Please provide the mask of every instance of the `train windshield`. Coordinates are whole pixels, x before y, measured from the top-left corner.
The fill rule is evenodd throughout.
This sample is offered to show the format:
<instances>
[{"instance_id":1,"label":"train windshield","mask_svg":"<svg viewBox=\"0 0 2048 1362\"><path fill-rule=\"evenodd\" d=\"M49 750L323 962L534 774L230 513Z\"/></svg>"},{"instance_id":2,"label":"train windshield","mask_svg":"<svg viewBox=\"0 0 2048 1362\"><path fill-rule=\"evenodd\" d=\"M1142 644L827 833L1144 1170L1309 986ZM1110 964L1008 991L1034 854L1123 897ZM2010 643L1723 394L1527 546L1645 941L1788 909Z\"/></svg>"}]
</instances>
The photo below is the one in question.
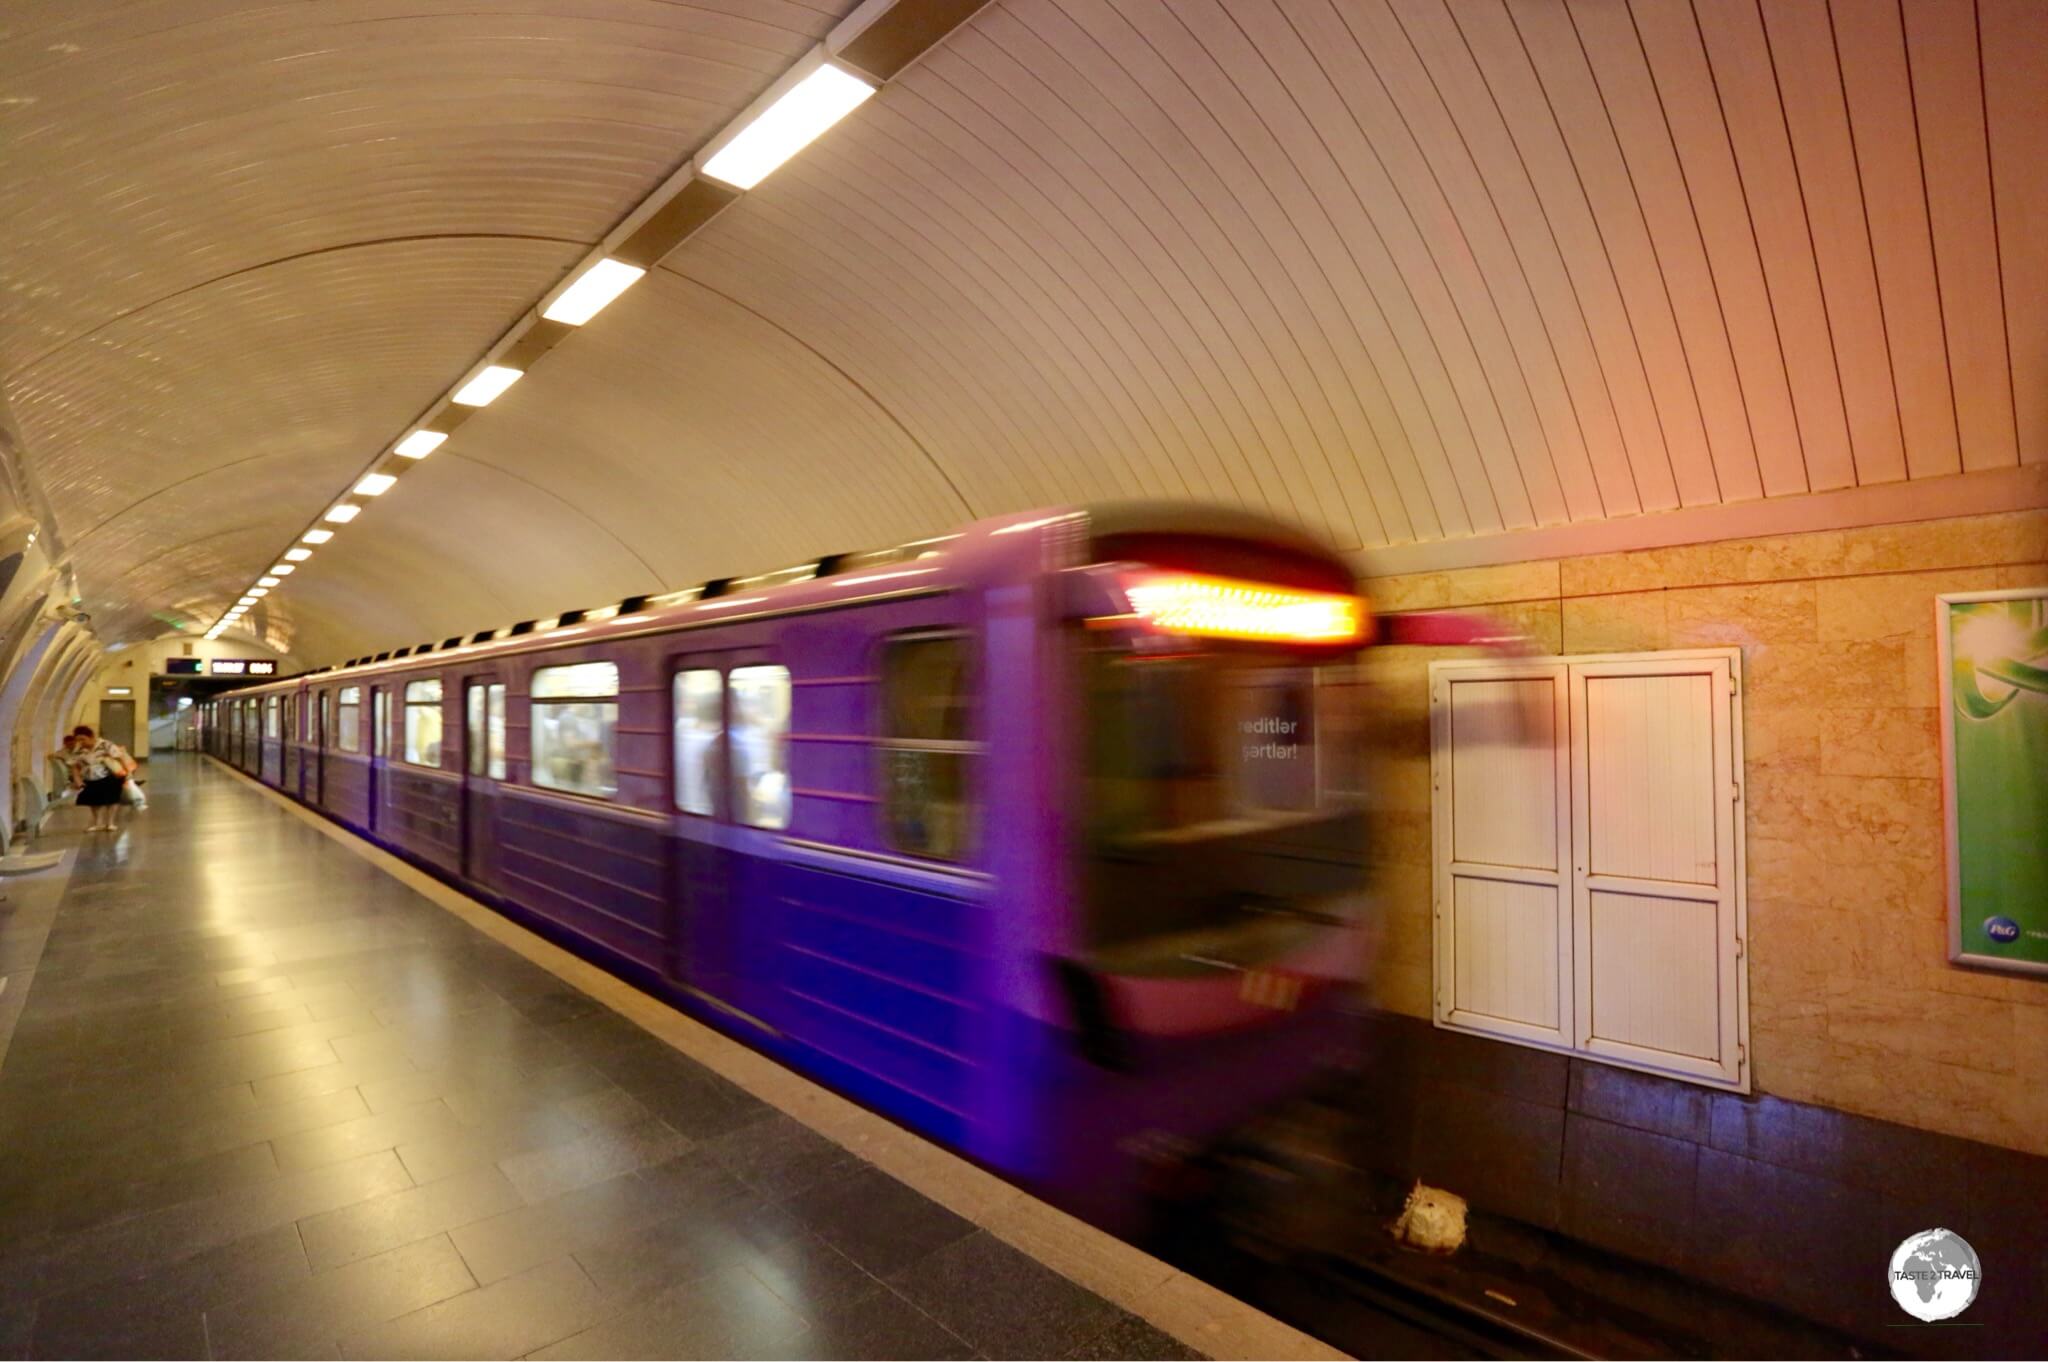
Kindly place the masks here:
<instances>
[{"instance_id":1,"label":"train windshield","mask_svg":"<svg viewBox=\"0 0 2048 1362\"><path fill-rule=\"evenodd\" d=\"M1349 662L1315 664L1281 652L1199 651L1162 655L1110 646L1088 652L1086 781L1088 932L1097 949L1247 922L1324 921L1348 914L1347 898L1363 883L1364 822L1360 807L1360 746Z\"/></svg>"}]
</instances>

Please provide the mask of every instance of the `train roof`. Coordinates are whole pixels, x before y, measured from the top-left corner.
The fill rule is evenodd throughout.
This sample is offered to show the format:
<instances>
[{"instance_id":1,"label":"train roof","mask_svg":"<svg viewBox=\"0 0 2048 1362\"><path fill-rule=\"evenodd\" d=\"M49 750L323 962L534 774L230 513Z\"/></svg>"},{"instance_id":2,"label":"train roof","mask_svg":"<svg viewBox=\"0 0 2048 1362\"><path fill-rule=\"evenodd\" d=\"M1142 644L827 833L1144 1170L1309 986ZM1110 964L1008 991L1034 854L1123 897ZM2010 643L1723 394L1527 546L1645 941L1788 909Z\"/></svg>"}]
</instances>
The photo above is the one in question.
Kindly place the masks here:
<instances>
[{"instance_id":1,"label":"train roof","mask_svg":"<svg viewBox=\"0 0 2048 1362\"><path fill-rule=\"evenodd\" d=\"M931 589L906 579L945 571L961 551L1013 534L1085 530L1086 538L1075 545L1089 562L1128 557L1171 557L1175 546L1207 554L1250 551L1248 572L1325 589L1350 590L1352 571L1340 555L1300 528L1281 520L1227 507L1172 501L1123 501L1023 512L974 522L957 531L874 550L824 555L811 561L744 577L714 579L675 591L630 595L614 603L370 654L279 678L272 686L370 671L401 671L446 658L478 659L524 650L542 641L567 647L587 641L751 617L723 612L750 604L771 605L764 592L776 592L771 611L851 603L871 595ZM803 599L787 589L812 584Z\"/></svg>"}]
</instances>

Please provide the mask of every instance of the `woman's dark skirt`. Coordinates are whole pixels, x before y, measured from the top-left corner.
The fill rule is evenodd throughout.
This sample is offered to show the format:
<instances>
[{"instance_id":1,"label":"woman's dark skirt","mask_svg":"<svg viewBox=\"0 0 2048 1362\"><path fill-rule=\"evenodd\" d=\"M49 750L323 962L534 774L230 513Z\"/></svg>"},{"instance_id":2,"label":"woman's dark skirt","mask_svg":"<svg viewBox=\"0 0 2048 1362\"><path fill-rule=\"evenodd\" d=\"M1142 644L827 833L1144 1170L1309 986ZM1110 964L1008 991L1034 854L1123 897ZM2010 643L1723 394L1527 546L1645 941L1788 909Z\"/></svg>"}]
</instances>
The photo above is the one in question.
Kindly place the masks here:
<instances>
[{"instance_id":1,"label":"woman's dark skirt","mask_svg":"<svg viewBox=\"0 0 2048 1362\"><path fill-rule=\"evenodd\" d=\"M106 777L85 782L76 801L79 806L96 808L116 805L121 802L125 776L111 775Z\"/></svg>"}]
</instances>

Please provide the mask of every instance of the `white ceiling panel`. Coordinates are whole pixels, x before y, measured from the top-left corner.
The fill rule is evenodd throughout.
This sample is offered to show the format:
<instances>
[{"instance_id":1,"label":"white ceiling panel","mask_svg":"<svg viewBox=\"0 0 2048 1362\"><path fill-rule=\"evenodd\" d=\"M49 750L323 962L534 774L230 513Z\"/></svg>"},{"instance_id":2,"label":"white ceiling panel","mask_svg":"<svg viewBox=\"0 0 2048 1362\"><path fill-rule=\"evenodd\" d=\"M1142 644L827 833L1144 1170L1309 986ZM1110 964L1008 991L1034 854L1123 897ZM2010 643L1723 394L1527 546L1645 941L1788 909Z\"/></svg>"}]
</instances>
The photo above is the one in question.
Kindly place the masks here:
<instances>
[{"instance_id":1,"label":"white ceiling panel","mask_svg":"<svg viewBox=\"0 0 2048 1362\"><path fill-rule=\"evenodd\" d=\"M2047 9L2028 0L1735 0L995 0L845 122L719 216L380 501L271 599L306 657L323 660L912 535L1017 507L1139 495L1225 501L1300 520L1345 549L1584 525L1646 513L1997 469L2048 459L2048 219ZM286 6L213 0L86 3L17 4L0 45L1 379L102 624L143 632L166 610L209 617L632 205L824 34L847 4L536 0Z\"/></svg>"}]
</instances>

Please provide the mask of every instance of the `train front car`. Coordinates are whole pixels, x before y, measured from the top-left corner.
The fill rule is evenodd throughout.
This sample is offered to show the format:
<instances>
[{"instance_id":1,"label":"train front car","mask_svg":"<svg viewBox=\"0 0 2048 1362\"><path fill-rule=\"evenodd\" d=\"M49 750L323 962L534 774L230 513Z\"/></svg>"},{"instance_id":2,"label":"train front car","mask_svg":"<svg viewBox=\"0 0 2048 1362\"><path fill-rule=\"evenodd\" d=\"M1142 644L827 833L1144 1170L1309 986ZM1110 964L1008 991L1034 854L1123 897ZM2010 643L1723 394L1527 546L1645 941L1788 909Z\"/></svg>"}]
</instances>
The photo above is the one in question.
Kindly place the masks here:
<instances>
[{"instance_id":1,"label":"train front car","mask_svg":"<svg viewBox=\"0 0 2048 1362\"><path fill-rule=\"evenodd\" d=\"M1144 1229L1153 1202L1192 1158L1264 1110L1299 1094L1322 1068L1343 1061L1355 1031L1352 990L1364 964L1365 836L1352 664L1367 635L1366 607L1343 560L1298 532L1262 518L1196 508L1139 506L1090 511L1079 565L1061 572L1058 673L1064 678L1061 797L1066 939L1051 960L1069 1042L1045 1096L1052 1183L1087 1217L1128 1232Z\"/></svg>"}]
</instances>

